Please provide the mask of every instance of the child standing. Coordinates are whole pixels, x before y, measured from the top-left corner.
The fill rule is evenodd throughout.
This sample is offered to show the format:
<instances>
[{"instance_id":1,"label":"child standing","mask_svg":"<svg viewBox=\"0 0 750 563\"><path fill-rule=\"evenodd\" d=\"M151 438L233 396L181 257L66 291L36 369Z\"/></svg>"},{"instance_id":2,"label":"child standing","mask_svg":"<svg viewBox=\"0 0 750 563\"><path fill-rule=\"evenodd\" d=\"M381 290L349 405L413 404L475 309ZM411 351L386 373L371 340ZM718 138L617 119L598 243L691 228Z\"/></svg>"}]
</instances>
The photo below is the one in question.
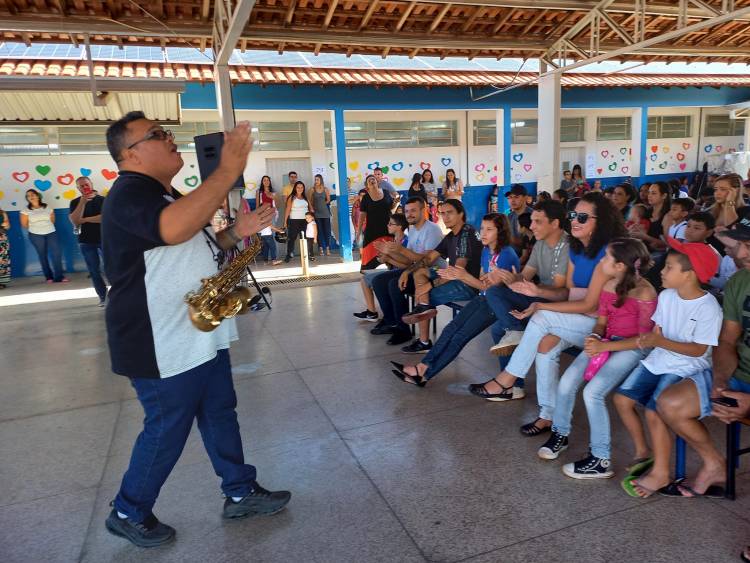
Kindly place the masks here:
<instances>
[{"instance_id":1,"label":"child standing","mask_svg":"<svg viewBox=\"0 0 750 563\"><path fill-rule=\"evenodd\" d=\"M307 242L308 257L311 262L316 261L314 249L318 239L318 232L317 225L315 221L315 213L308 211L305 215L306 225L305 234L305 238Z\"/></svg>"},{"instance_id":2,"label":"child standing","mask_svg":"<svg viewBox=\"0 0 750 563\"><path fill-rule=\"evenodd\" d=\"M614 475L611 466L611 442L609 417L606 404L606 396L621 383L645 355L638 345L639 335L650 332L653 326L652 316L656 307L657 294L652 285L641 276L649 269L650 255L644 244L635 238L620 238L611 242L601 263L604 274L610 278L605 284L600 295L597 321L590 336L585 339L584 353L579 354L560 379L552 424L552 434L538 452L539 458L555 459L567 448L576 393L587 377L589 378L583 393L590 429L590 453L586 458L563 466L563 473L571 478L580 479L607 478ZM594 367L591 363L604 360L603 365L592 375Z\"/></svg>"},{"instance_id":3,"label":"child standing","mask_svg":"<svg viewBox=\"0 0 750 563\"><path fill-rule=\"evenodd\" d=\"M641 349L654 348L627 378L614 397L615 405L634 443L636 459L629 474L621 484L630 496L645 498L657 491L671 489L679 496L684 489L690 495L703 494L714 481L723 479L723 459L711 442L707 430L697 419L710 415L711 365L710 358L712 346L717 346L722 319L721 309L715 297L701 288L715 275L719 265L719 255L708 245L699 243L682 243L668 237L667 242L671 248L661 275L665 290L659 295L657 308L653 318L655 330L639 337L638 344ZM692 488L680 485L670 486L669 464L671 451L670 428L686 439L702 458L703 466ZM653 448L653 460L650 456L644 430L635 408L636 402L646 407L646 417ZM652 462L654 466L646 476L639 476Z\"/></svg>"}]
</instances>

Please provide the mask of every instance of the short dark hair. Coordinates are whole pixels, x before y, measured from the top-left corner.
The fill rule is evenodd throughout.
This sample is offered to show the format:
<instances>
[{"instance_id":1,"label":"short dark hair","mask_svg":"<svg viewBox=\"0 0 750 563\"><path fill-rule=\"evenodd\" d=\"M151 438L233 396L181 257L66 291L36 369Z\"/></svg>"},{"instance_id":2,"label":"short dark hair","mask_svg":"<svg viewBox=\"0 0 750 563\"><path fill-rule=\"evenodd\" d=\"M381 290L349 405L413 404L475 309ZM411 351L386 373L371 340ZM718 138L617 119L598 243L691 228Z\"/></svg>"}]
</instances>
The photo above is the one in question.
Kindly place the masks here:
<instances>
[{"instance_id":1,"label":"short dark hair","mask_svg":"<svg viewBox=\"0 0 750 563\"><path fill-rule=\"evenodd\" d=\"M295 171L290 171L288 172L288 176L289 176L293 174L296 176L298 176L297 172Z\"/></svg>"},{"instance_id":2,"label":"short dark hair","mask_svg":"<svg viewBox=\"0 0 750 563\"><path fill-rule=\"evenodd\" d=\"M554 200L545 200L537 203L534 207L534 211L543 212L549 221L557 220L559 225L558 225L560 229L567 229L567 211L565 206L561 202Z\"/></svg>"},{"instance_id":3,"label":"short dark hair","mask_svg":"<svg viewBox=\"0 0 750 563\"><path fill-rule=\"evenodd\" d=\"M454 208L457 213L461 215L464 222L467 223L467 218L464 206L460 200L452 198L443 201L442 204L445 205L449 205Z\"/></svg>"},{"instance_id":4,"label":"short dark hair","mask_svg":"<svg viewBox=\"0 0 750 563\"><path fill-rule=\"evenodd\" d=\"M373 172L380 171L382 172L382 168L378 166L373 169Z\"/></svg>"},{"instance_id":5,"label":"short dark hair","mask_svg":"<svg viewBox=\"0 0 750 563\"><path fill-rule=\"evenodd\" d=\"M422 208L425 204L425 202L424 198L414 196L410 198L406 201L406 205L411 204L418 203Z\"/></svg>"},{"instance_id":6,"label":"short dark hair","mask_svg":"<svg viewBox=\"0 0 750 563\"><path fill-rule=\"evenodd\" d=\"M695 203L692 199L688 198L679 198L672 200L672 206L676 205L681 207L684 212L690 213L693 209L695 207Z\"/></svg>"},{"instance_id":7,"label":"short dark hair","mask_svg":"<svg viewBox=\"0 0 750 563\"><path fill-rule=\"evenodd\" d=\"M518 217L518 221L519 227L529 229L531 225L531 214L529 213L521 213Z\"/></svg>"},{"instance_id":8,"label":"short dark hair","mask_svg":"<svg viewBox=\"0 0 750 563\"><path fill-rule=\"evenodd\" d=\"M713 230L716 225L716 220L714 216L710 213L705 211L699 211L690 215L688 218L689 221L693 221L700 222L704 224L708 230Z\"/></svg>"},{"instance_id":9,"label":"short dark hair","mask_svg":"<svg viewBox=\"0 0 750 563\"><path fill-rule=\"evenodd\" d=\"M314 219L315 215L314 212L310 211L309 211L305 213L305 216L312 216Z\"/></svg>"},{"instance_id":10,"label":"short dark hair","mask_svg":"<svg viewBox=\"0 0 750 563\"><path fill-rule=\"evenodd\" d=\"M688 256L672 248L671 247L666 256L675 256L680 264L681 268L683 272L694 271L692 264ZM700 284L700 280L698 283Z\"/></svg>"},{"instance_id":11,"label":"short dark hair","mask_svg":"<svg viewBox=\"0 0 750 563\"><path fill-rule=\"evenodd\" d=\"M143 111L130 111L118 120L111 124L106 131L106 141L108 150L113 160L117 163L122 161L121 153L126 148L125 139L128 125L132 122L142 119L147 119Z\"/></svg>"},{"instance_id":12,"label":"short dark hair","mask_svg":"<svg viewBox=\"0 0 750 563\"><path fill-rule=\"evenodd\" d=\"M393 213L390 219L396 223L404 230L408 229L409 225L405 216L403 213ZM418 199L420 198L415 198Z\"/></svg>"}]
</instances>

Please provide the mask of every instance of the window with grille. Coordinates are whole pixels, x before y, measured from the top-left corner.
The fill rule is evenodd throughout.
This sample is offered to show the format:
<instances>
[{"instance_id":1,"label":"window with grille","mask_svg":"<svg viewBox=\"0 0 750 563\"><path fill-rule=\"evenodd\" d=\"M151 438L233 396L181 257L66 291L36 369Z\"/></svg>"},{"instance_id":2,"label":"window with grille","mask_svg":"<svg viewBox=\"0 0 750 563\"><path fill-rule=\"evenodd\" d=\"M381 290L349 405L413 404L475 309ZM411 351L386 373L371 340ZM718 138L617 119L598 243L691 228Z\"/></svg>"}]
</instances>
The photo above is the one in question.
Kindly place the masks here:
<instances>
[{"instance_id":1,"label":"window with grille","mask_svg":"<svg viewBox=\"0 0 750 563\"><path fill-rule=\"evenodd\" d=\"M631 139L631 122L632 120L630 116L624 116L622 117L598 117L597 122L597 140L627 140Z\"/></svg>"},{"instance_id":2,"label":"window with grille","mask_svg":"<svg viewBox=\"0 0 750 563\"><path fill-rule=\"evenodd\" d=\"M560 127L560 142L581 142L585 141L585 117L576 117L574 118L561 118Z\"/></svg>"},{"instance_id":3,"label":"window with grille","mask_svg":"<svg viewBox=\"0 0 750 563\"><path fill-rule=\"evenodd\" d=\"M737 120L731 119L728 114L716 114L714 115L706 115L705 122L705 129L704 134L706 137L721 136L744 136L744 119Z\"/></svg>"},{"instance_id":4,"label":"window with grille","mask_svg":"<svg viewBox=\"0 0 750 563\"><path fill-rule=\"evenodd\" d=\"M686 138L691 136L692 132L692 116L688 115L684 115L670 116L653 116L648 118L648 139L676 138Z\"/></svg>"},{"instance_id":5,"label":"window with grille","mask_svg":"<svg viewBox=\"0 0 750 563\"><path fill-rule=\"evenodd\" d=\"M40 127L18 127L0 126L0 137L2 141L0 144L0 155L6 156L15 155L45 155L56 154L57 150L57 143L51 143L49 138L47 129ZM51 152L50 144L53 144L54 152Z\"/></svg>"},{"instance_id":6,"label":"window with grille","mask_svg":"<svg viewBox=\"0 0 750 563\"><path fill-rule=\"evenodd\" d=\"M473 120L473 146L481 146L496 145L497 140L496 135L496 120L492 119L493 120Z\"/></svg>"},{"instance_id":7,"label":"window with grille","mask_svg":"<svg viewBox=\"0 0 750 563\"><path fill-rule=\"evenodd\" d=\"M454 119L444 121L346 121L344 129L347 148L404 148L458 146L458 122ZM332 147L332 137L330 121L324 121L324 140L327 148Z\"/></svg>"},{"instance_id":8,"label":"window with grille","mask_svg":"<svg viewBox=\"0 0 750 563\"><path fill-rule=\"evenodd\" d=\"M308 150L309 148L307 125L307 121L297 121L293 122L259 122L253 128L253 135L256 139L255 146L259 151L285 151Z\"/></svg>"},{"instance_id":9,"label":"window with grille","mask_svg":"<svg viewBox=\"0 0 750 563\"><path fill-rule=\"evenodd\" d=\"M538 141L538 119L519 119L511 122L511 132L512 144L536 144Z\"/></svg>"}]
</instances>

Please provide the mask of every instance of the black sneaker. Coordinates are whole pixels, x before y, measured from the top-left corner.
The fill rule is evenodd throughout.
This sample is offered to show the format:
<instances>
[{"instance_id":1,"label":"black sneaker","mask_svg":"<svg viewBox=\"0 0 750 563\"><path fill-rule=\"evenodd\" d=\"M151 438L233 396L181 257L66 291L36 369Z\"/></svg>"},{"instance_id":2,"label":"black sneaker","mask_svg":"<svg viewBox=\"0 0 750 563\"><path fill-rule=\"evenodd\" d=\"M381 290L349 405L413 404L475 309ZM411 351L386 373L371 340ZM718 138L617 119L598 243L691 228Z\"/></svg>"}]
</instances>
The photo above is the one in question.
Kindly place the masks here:
<instances>
[{"instance_id":1,"label":"black sneaker","mask_svg":"<svg viewBox=\"0 0 750 563\"><path fill-rule=\"evenodd\" d=\"M608 459L599 458L590 454L585 458L573 463L565 464L562 468L563 473L567 476L576 479L589 479L610 478L615 474L611 467L611 461Z\"/></svg>"},{"instance_id":2,"label":"black sneaker","mask_svg":"<svg viewBox=\"0 0 750 563\"><path fill-rule=\"evenodd\" d=\"M352 314L353 316L361 320L372 322L377 322L379 317L378 313L374 311L366 310L361 312Z\"/></svg>"},{"instance_id":3,"label":"black sneaker","mask_svg":"<svg viewBox=\"0 0 750 563\"><path fill-rule=\"evenodd\" d=\"M412 340L411 332L407 330L405 331L394 330L391 337L385 342L389 345L399 345Z\"/></svg>"},{"instance_id":4,"label":"black sneaker","mask_svg":"<svg viewBox=\"0 0 750 563\"><path fill-rule=\"evenodd\" d=\"M235 519L258 515L272 515L282 510L290 500L292 494L288 491L278 491L272 492L264 489L259 484L255 483L253 491L236 503L232 498L227 497L224 504L223 515L224 518Z\"/></svg>"},{"instance_id":5,"label":"black sneaker","mask_svg":"<svg viewBox=\"0 0 750 563\"><path fill-rule=\"evenodd\" d=\"M568 448L568 437L564 436L553 430L550 437L538 451L538 456L543 459L553 460L559 456L561 452Z\"/></svg>"},{"instance_id":6,"label":"black sneaker","mask_svg":"<svg viewBox=\"0 0 750 563\"><path fill-rule=\"evenodd\" d=\"M378 335L393 334L395 330L395 325L388 325L382 320L376 324L374 328L370 330L370 333L374 335Z\"/></svg>"},{"instance_id":7,"label":"black sneaker","mask_svg":"<svg viewBox=\"0 0 750 563\"><path fill-rule=\"evenodd\" d=\"M114 535L127 539L137 546L146 548L159 546L170 542L174 540L176 536L176 532L174 528L162 523L151 513L143 522L136 522L129 518L120 518L116 509L113 509L106 520L105 525L108 531Z\"/></svg>"},{"instance_id":8,"label":"black sneaker","mask_svg":"<svg viewBox=\"0 0 750 563\"><path fill-rule=\"evenodd\" d=\"M437 310L435 306L427 304L417 304L411 312L402 317L402 321L407 324L415 324L422 321L434 318L437 314Z\"/></svg>"},{"instance_id":9,"label":"black sneaker","mask_svg":"<svg viewBox=\"0 0 750 563\"><path fill-rule=\"evenodd\" d=\"M425 353L432 349L433 345L430 339L427 343L423 343L418 337L410 345L406 346L401 349L404 353L418 354Z\"/></svg>"}]
</instances>

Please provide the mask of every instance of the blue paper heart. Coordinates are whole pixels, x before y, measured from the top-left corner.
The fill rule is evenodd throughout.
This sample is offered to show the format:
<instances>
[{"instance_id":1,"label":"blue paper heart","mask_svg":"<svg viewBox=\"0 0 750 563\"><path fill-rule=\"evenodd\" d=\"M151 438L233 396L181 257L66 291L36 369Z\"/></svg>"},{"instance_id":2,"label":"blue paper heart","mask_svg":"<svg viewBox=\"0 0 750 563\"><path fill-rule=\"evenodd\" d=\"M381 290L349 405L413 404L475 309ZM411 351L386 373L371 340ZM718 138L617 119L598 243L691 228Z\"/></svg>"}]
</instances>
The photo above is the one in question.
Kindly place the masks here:
<instances>
[{"instance_id":1,"label":"blue paper heart","mask_svg":"<svg viewBox=\"0 0 750 563\"><path fill-rule=\"evenodd\" d=\"M47 180L35 180L34 183L35 187L39 190L43 192L49 189L52 185L51 181Z\"/></svg>"},{"instance_id":2,"label":"blue paper heart","mask_svg":"<svg viewBox=\"0 0 750 563\"><path fill-rule=\"evenodd\" d=\"M444 157L442 159L441 157L441 162L446 168L452 161L452 159L448 157Z\"/></svg>"},{"instance_id":3,"label":"blue paper heart","mask_svg":"<svg viewBox=\"0 0 750 563\"><path fill-rule=\"evenodd\" d=\"M707 144L709 145L704 146L704 150L706 153L710 153L713 149L713 145L711 144Z\"/></svg>"},{"instance_id":4,"label":"blue paper heart","mask_svg":"<svg viewBox=\"0 0 750 563\"><path fill-rule=\"evenodd\" d=\"M376 168L380 167L380 165L379 161L374 161L376 162L369 163L367 167L368 167L369 170L373 170Z\"/></svg>"},{"instance_id":5,"label":"blue paper heart","mask_svg":"<svg viewBox=\"0 0 750 563\"><path fill-rule=\"evenodd\" d=\"M739 151L744 151L744 143L739 143L738 148Z\"/></svg>"},{"instance_id":6,"label":"blue paper heart","mask_svg":"<svg viewBox=\"0 0 750 563\"><path fill-rule=\"evenodd\" d=\"M519 162L524 159L524 154L522 153L517 153L512 155L512 157L515 162Z\"/></svg>"},{"instance_id":7,"label":"blue paper heart","mask_svg":"<svg viewBox=\"0 0 750 563\"><path fill-rule=\"evenodd\" d=\"M92 171L91 169L85 168L80 168L80 172L82 176L87 177L91 175Z\"/></svg>"},{"instance_id":8,"label":"blue paper heart","mask_svg":"<svg viewBox=\"0 0 750 563\"><path fill-rule=\"evenodd\" d=\"M404 164L401 160L400 162L392 164L391 169L396 172L401 170L404 168Z\"/></svg>"},{"instance_id":9,"label":"blue paper heart","mask_svg":"<svg viewBox=\"0 0 750 563\"><path fill-rule=\"evenodd\" d=\"M651 154L649 157L651 161L656 161L658 157L656 154Z\"/></svg>"}]
</instances>

